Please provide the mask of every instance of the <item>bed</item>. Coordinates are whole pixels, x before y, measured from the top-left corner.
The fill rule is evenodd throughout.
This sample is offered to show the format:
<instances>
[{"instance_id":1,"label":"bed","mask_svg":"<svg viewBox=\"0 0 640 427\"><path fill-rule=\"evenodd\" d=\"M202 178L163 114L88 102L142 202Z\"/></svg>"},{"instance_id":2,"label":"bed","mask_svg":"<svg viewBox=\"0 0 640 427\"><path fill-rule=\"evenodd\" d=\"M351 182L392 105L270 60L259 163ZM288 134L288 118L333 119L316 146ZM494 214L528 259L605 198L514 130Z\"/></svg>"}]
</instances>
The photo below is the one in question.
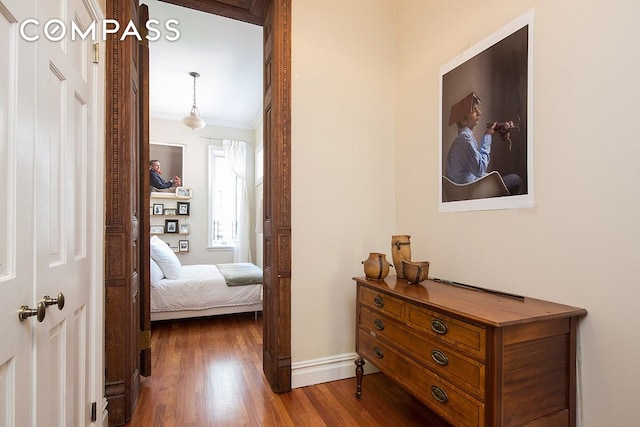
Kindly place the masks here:
<instances>
[{"instance_id":1,"label":"bed","mask_svg":"<svg viewBox=\"0 0 640 427\"><path fill-rule=\"evenodd\" d=\"M182 265L167 244L155 235L151 240L151 320L155 321L236 313L255 312L262 311L263 304L262 283L262 270L256 265L249 263Z\"/></svg>"}]
</instances>

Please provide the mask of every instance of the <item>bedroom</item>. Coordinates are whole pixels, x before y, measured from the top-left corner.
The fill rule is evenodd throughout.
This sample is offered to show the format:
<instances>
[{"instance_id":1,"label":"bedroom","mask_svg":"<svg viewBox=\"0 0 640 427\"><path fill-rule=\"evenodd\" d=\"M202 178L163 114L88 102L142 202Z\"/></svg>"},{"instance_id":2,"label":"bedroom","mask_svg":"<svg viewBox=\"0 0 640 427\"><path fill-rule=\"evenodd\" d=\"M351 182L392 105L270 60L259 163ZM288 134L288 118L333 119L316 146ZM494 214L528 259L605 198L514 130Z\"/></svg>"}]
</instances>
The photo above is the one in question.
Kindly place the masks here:
<instances>
[{"instance_id":1,"label":"bedroom","mask_svg":"<svg viewBox=\"0 0 640 427\"><path fill-rule=\"evenodd\" d=\"M179 43L164 40L150 44L150 159L161 161L164 180L180 175L184 187L190 190L189 198L171 198L176 189L161 190L151 189L151 236L166 242L176 254L177 261L187 270L190 266L240 262L254 262L258 267L262 265L262 236L255 224L261 224L261 215L257 208L262 202L262 179L255 174L260 172L260 163L254 160L262 149L262 32L261 27L156 1L144 1L149 7L150 17L164 23L171 18L178 20L182 28ZM224 157L223 140L235 140L244 142L246 179L246 202L238 208L230 225L238 234L228 238L237 239L235 247L213 237L213 225L218 218L213 218L210 185L214 159ZM211 313L189 306L189 313L158 314L154 302L156 288L152 286L152 320L242 311L242 306L222 308ZM206 124L203 129L191 129L183 124L182 119L188 115L193 100ZM245 309L250 311L260 307L254 296ZM187 212L173 212L181 204ZM195 78L188 74L194 70L200 75ZM247 224L242 231L237 228L243 223ZM238 190L236 200L242 200L241 194ZM176 227L168 231L166 224ZM240 209L247 218L243 220Z\"/></svg>"}]
</instances>

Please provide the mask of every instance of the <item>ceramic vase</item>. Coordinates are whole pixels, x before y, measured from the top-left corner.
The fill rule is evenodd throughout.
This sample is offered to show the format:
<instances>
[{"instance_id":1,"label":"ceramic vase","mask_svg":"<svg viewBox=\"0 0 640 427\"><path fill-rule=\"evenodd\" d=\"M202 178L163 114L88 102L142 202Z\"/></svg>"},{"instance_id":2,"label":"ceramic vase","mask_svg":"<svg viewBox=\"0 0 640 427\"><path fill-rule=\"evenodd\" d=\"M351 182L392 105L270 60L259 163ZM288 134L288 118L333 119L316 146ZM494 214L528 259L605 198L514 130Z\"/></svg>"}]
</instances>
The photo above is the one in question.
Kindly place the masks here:
<instances>
[{"instance_id":1,"label":"ceramic vase","mask_svg":"<svg viewBox=\"0 0 640 427\"><path fill-rule=\"evenodd\" d=\"M380 280L384 279L388 275L391 264L386 260L386 255L382 253L371 252L367 260L361 261L364 266L364 272L367 279Z\"/></svg>"},{"instance_id":2,"label":"ceramic vase","mask_svg":"<svg viewBox=\"0 0 640 427\"><path fill-rule=\"evenodd\" d=\"M391 243L392 249L392 258L394 266L396 270L397 277L401 279L404 278L402 261L411 261L410 235L393 235Z\"/></svg>"}]
</instances>

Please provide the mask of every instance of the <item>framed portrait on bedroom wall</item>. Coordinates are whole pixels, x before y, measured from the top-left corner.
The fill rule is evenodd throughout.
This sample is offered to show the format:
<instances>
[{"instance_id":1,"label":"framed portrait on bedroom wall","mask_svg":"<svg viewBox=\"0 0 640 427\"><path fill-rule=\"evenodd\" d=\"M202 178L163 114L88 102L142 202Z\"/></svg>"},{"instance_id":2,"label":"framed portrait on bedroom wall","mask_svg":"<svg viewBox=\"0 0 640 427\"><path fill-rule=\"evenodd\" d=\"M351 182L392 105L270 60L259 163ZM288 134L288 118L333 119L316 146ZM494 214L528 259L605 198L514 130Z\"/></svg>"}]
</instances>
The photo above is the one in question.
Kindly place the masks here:
<instances>
[{"instance_id":1,"label":"framed portrait on bedroom wall","mask_svg":"<svg viewBox=\"0 0 640 427\"><path fill-rule=\"evenodd\" d=\"M440 72L440 104L439 175L437 181L439 188L439 212L519 208L533 206L533 138L532 133L533 89L533 9L479 42L441 67Z\"/></svg>"},{"instance_id":2,"label":"framed portrait on bedroom wall","mask_svg":"<svg viewBox=\"0 0 640 427\"><path fill-rule=\"evenodd\" d=\"M189 215L190 203L188 202L177 202L177 214L180 215Z\"/></svg>"},{"instance_id":3,"label":"framed portrait on bedroom wall","mask_svg":"<svg viewBox=\"0 0 640 427\"><path fill-rule=\"evenodd\" d=\"M178 233L178 220L167 219L166 221L165 219L165 233Z\"/></svg>"},{"instance_id":4,"label":"framed portrait on bedroom wall","mask_svg":"<svg viewBox=\"0 0 640 427\"><path fill-rule=\"evenodd\" d=\"M179 240L178 244L179 252L188 252L189 250L189 241L187 240Z\"/></svg>"}]
</instances>

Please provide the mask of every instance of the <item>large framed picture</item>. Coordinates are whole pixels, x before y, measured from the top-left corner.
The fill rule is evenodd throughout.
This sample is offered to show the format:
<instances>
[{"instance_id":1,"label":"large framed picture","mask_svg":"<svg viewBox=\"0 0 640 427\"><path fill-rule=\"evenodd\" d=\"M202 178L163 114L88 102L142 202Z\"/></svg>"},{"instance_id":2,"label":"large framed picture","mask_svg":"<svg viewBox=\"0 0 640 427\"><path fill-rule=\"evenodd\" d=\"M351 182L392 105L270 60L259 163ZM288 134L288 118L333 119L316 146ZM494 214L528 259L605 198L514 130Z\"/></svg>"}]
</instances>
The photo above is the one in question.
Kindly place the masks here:
<instances>
[{"instance_id":1,"label":"large framed picture","mask_svg":"<svg viewBox=\"0 0 640 427\"><path fill-rule=\"evenodd\" d=\"M440 114L439 211L444 212L517 208L533 206L533 139L532 135L533 11L529 11L456 57L440 69Z\"/></svg>"},{"instance_id":2,"label":"large framed picture","mask_svg":"<svg viewBox=\"0 0 640 427\"><path fill-rule=\"evenodd\" d=\"M189 215L190 202L177 202L177 214L180 215Z\"/></svg>"},{"instance_id":3,"label":"large framed picture","mask_svg":"<svg viewBox=\"0 0 640 427\"><path fill-rule=\"evenodd\" d=\"M166 220L165 221L165 233L178 233L178 220L168 219Z\"/></svg>"}]
</instances>

